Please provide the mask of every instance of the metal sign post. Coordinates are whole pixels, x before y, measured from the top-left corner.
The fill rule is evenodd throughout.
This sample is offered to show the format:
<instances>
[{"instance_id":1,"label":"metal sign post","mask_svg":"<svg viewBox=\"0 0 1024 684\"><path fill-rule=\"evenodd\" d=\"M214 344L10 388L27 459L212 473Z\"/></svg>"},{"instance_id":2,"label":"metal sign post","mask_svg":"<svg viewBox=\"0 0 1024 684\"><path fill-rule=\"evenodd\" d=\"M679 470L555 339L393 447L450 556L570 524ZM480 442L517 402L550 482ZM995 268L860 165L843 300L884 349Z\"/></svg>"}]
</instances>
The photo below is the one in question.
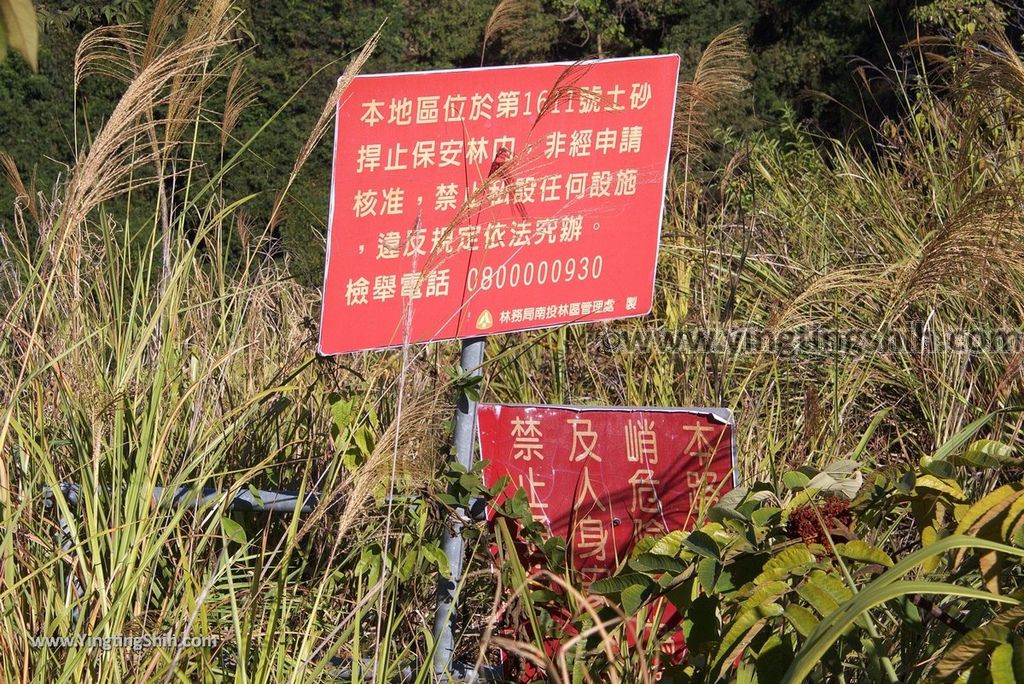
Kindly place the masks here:
<instances>
[{"instance_id":1,"label":"metal sign post","mask_svg":"<svg viewBox=\"0 0 1024 684\"><path fill-rule=\"evenodd\" d=\"M443 535L442 548L448 560L450 579L438 577L437 606L433 634L435 645L433 668L438 681L450 672L454 643L454 632L452 626L453 611L456 604L455 595L462 576L464 557L464 540L461 534L466 511L459 506ZM455 454L457 463L467 469L471 466L476 417L477 402L469 397L464 391L457 399L454 433ZM463 340L460 364L462 374L471 377L480 377L486 338L480 337Z\"/></svg>"}]
</instances>

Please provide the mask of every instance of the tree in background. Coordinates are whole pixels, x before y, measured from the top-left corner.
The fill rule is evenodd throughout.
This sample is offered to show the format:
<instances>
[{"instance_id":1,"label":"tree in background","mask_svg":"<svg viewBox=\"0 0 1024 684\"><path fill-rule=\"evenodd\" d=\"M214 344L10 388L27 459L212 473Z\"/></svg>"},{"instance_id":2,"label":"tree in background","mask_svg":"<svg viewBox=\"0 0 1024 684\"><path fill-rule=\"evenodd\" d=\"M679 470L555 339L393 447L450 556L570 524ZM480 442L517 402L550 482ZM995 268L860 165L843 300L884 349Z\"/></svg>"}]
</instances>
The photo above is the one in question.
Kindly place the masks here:
<instances>
[{"instance_id":1,"label":"tree in background","mask_svg":"<svg viewBox=\"0 0 1024 684\"><path fill-rule=\"evenodd\" d=\"M979 20L1016 15L988 0L937 0L916 10L914 0L723 0L418 0L342 1L332 4L295 0L244 0L234 38L248 53L237 77L237 91L251 94L251 105L241 109L220 140L202 141L209 161L231 154L281 106L287 109L248 151L225 191L235 199L256 193L247 211L253 223L266 222L294 159L344 63L380 25L385 24L382 38L364 73L506 64L676 52L683 57L684 79L691 75L702 51L712 38L731 26L740 26L752 50L751 96L716 114L715 124L740 136L753 131L783 129L780 122L795 121L829 137L849 137L900 111L903 104L887 90L894 73L915 68L899 47L921 32L947 29L962 35L979 27ZM0 148L10 154L33 187L50 189L112 109L119 94L118 84L93 76L78 84L77 107L74 98L74 51L82 36L97 26L130 22L146 24L152 6L140 0L54 0L39 8L39 27L44 37L36 59L10 59L0 64ZM294 275L311 285L320 282L328 202L330 145L320 145L291 189L272 226ZM28 0L0 0L0 15L10 37L31 10ZM35 44L24 29L10 44L20 52ZM0 186L0 204L9 205L13 198L6 185Z\"/></svg>"}]
</instances>

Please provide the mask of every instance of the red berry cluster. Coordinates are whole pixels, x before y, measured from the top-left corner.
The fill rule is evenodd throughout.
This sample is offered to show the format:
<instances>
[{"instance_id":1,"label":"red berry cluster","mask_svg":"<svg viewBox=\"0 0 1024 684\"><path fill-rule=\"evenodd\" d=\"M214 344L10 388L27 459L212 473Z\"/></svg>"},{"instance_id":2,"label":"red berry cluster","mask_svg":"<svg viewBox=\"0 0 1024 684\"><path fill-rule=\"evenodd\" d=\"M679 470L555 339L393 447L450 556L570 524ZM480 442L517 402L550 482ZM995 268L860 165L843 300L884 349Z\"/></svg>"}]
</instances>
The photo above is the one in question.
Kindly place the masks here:
<instances>
[{"instance_id":1,"label":"red berry cluster","mask_svg":"<svg viewBox=\"0 0 1024 684\"><path fill-rule=\"evenodd\" d=\"M808 504L799 506L791 512L787 524L786 534L789 538L794 539L800 538L807 544L820 544L828 547L826 531L847 529L851 526L853 518L848 500L838 497L832 496L827 498L817 507L821 517L821 521L812 506ZM822 520L825 524L825 530L821 524Z\"/></svg>"}]
</instances>

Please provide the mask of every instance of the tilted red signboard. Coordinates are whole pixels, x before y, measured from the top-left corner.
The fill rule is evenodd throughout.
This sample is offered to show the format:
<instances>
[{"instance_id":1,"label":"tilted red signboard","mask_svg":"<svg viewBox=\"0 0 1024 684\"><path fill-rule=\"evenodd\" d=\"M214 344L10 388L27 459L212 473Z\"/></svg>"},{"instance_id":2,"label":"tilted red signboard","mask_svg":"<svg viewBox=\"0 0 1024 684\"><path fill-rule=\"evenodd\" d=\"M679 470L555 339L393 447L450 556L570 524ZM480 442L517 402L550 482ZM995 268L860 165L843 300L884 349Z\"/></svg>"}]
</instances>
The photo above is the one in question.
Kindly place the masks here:
<instances>
[{"instance_id":1,"label":"tilted red signboard","mask_svg":"<svg viewBox=\"0 0 1024 684\"><path fill-rule=\"evenodd\" d=\"M600 408L485 404L477 408L481 458L490 462L485 471L485 482L491 487L505 474L511 478L503 496L511 496L519 488L525 490L535 519L543 523L551 534L566 538L574 568L590 580L609 574L616 567L639 537L690 527L695 519L694 503L702 496L707 502L731 489L734 483L734 437L731 413L724 409Z\"/></svg>"},{"instance_id":2,"label":"tilted red signboard","mask_svg":"<svg viewBox=\"0 0 1024 684\"><path fill-rule=\"evenodd\" d=\"M679 59L672 55L578 63L358 76L338 102L328 243L319 351L330 354L582 322L641 315L650 311L672 127Z\"/></svg>"}]
</instances>

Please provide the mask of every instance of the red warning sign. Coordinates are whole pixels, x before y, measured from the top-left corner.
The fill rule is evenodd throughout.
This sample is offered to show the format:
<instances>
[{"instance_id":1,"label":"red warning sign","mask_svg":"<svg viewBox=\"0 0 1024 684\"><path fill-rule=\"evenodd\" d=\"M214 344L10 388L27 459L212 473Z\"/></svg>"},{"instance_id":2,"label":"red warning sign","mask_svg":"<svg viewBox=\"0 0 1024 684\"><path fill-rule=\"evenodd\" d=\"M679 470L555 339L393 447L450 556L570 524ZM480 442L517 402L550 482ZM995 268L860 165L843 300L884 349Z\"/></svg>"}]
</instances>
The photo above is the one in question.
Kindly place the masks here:
<instances>
[{"instance_id":1,"label":"red warning sign","mask_svg":"<svg viewBox=\"0 0 1024 684\"><path fill-rule=\"evenodd\" d=\"M338 103L319 351L330 354L642 315L651 307L680 58L671 55L576 63L358 76Z\"/></svg>"},{"instance_id":2,"label":"red warning sign","mask_svg":"<svg viewBox=\"0 0 1024 684\"><path fill-rule=\"evenodd\" d=\"M481 458L490 462L484 471L486 485L492 486L507 474L510 480L505 497L525 489L534 519L544 524L550 533L565 538L573 567L589 580L610 574L627 555L634 542L642 536L660 536L671 530L690 528L696 519L698 502L708 505L732 488L735 456L732 415L727 409L600 408L481 404L477 409Z\"/></svg>"}]
</instances>

